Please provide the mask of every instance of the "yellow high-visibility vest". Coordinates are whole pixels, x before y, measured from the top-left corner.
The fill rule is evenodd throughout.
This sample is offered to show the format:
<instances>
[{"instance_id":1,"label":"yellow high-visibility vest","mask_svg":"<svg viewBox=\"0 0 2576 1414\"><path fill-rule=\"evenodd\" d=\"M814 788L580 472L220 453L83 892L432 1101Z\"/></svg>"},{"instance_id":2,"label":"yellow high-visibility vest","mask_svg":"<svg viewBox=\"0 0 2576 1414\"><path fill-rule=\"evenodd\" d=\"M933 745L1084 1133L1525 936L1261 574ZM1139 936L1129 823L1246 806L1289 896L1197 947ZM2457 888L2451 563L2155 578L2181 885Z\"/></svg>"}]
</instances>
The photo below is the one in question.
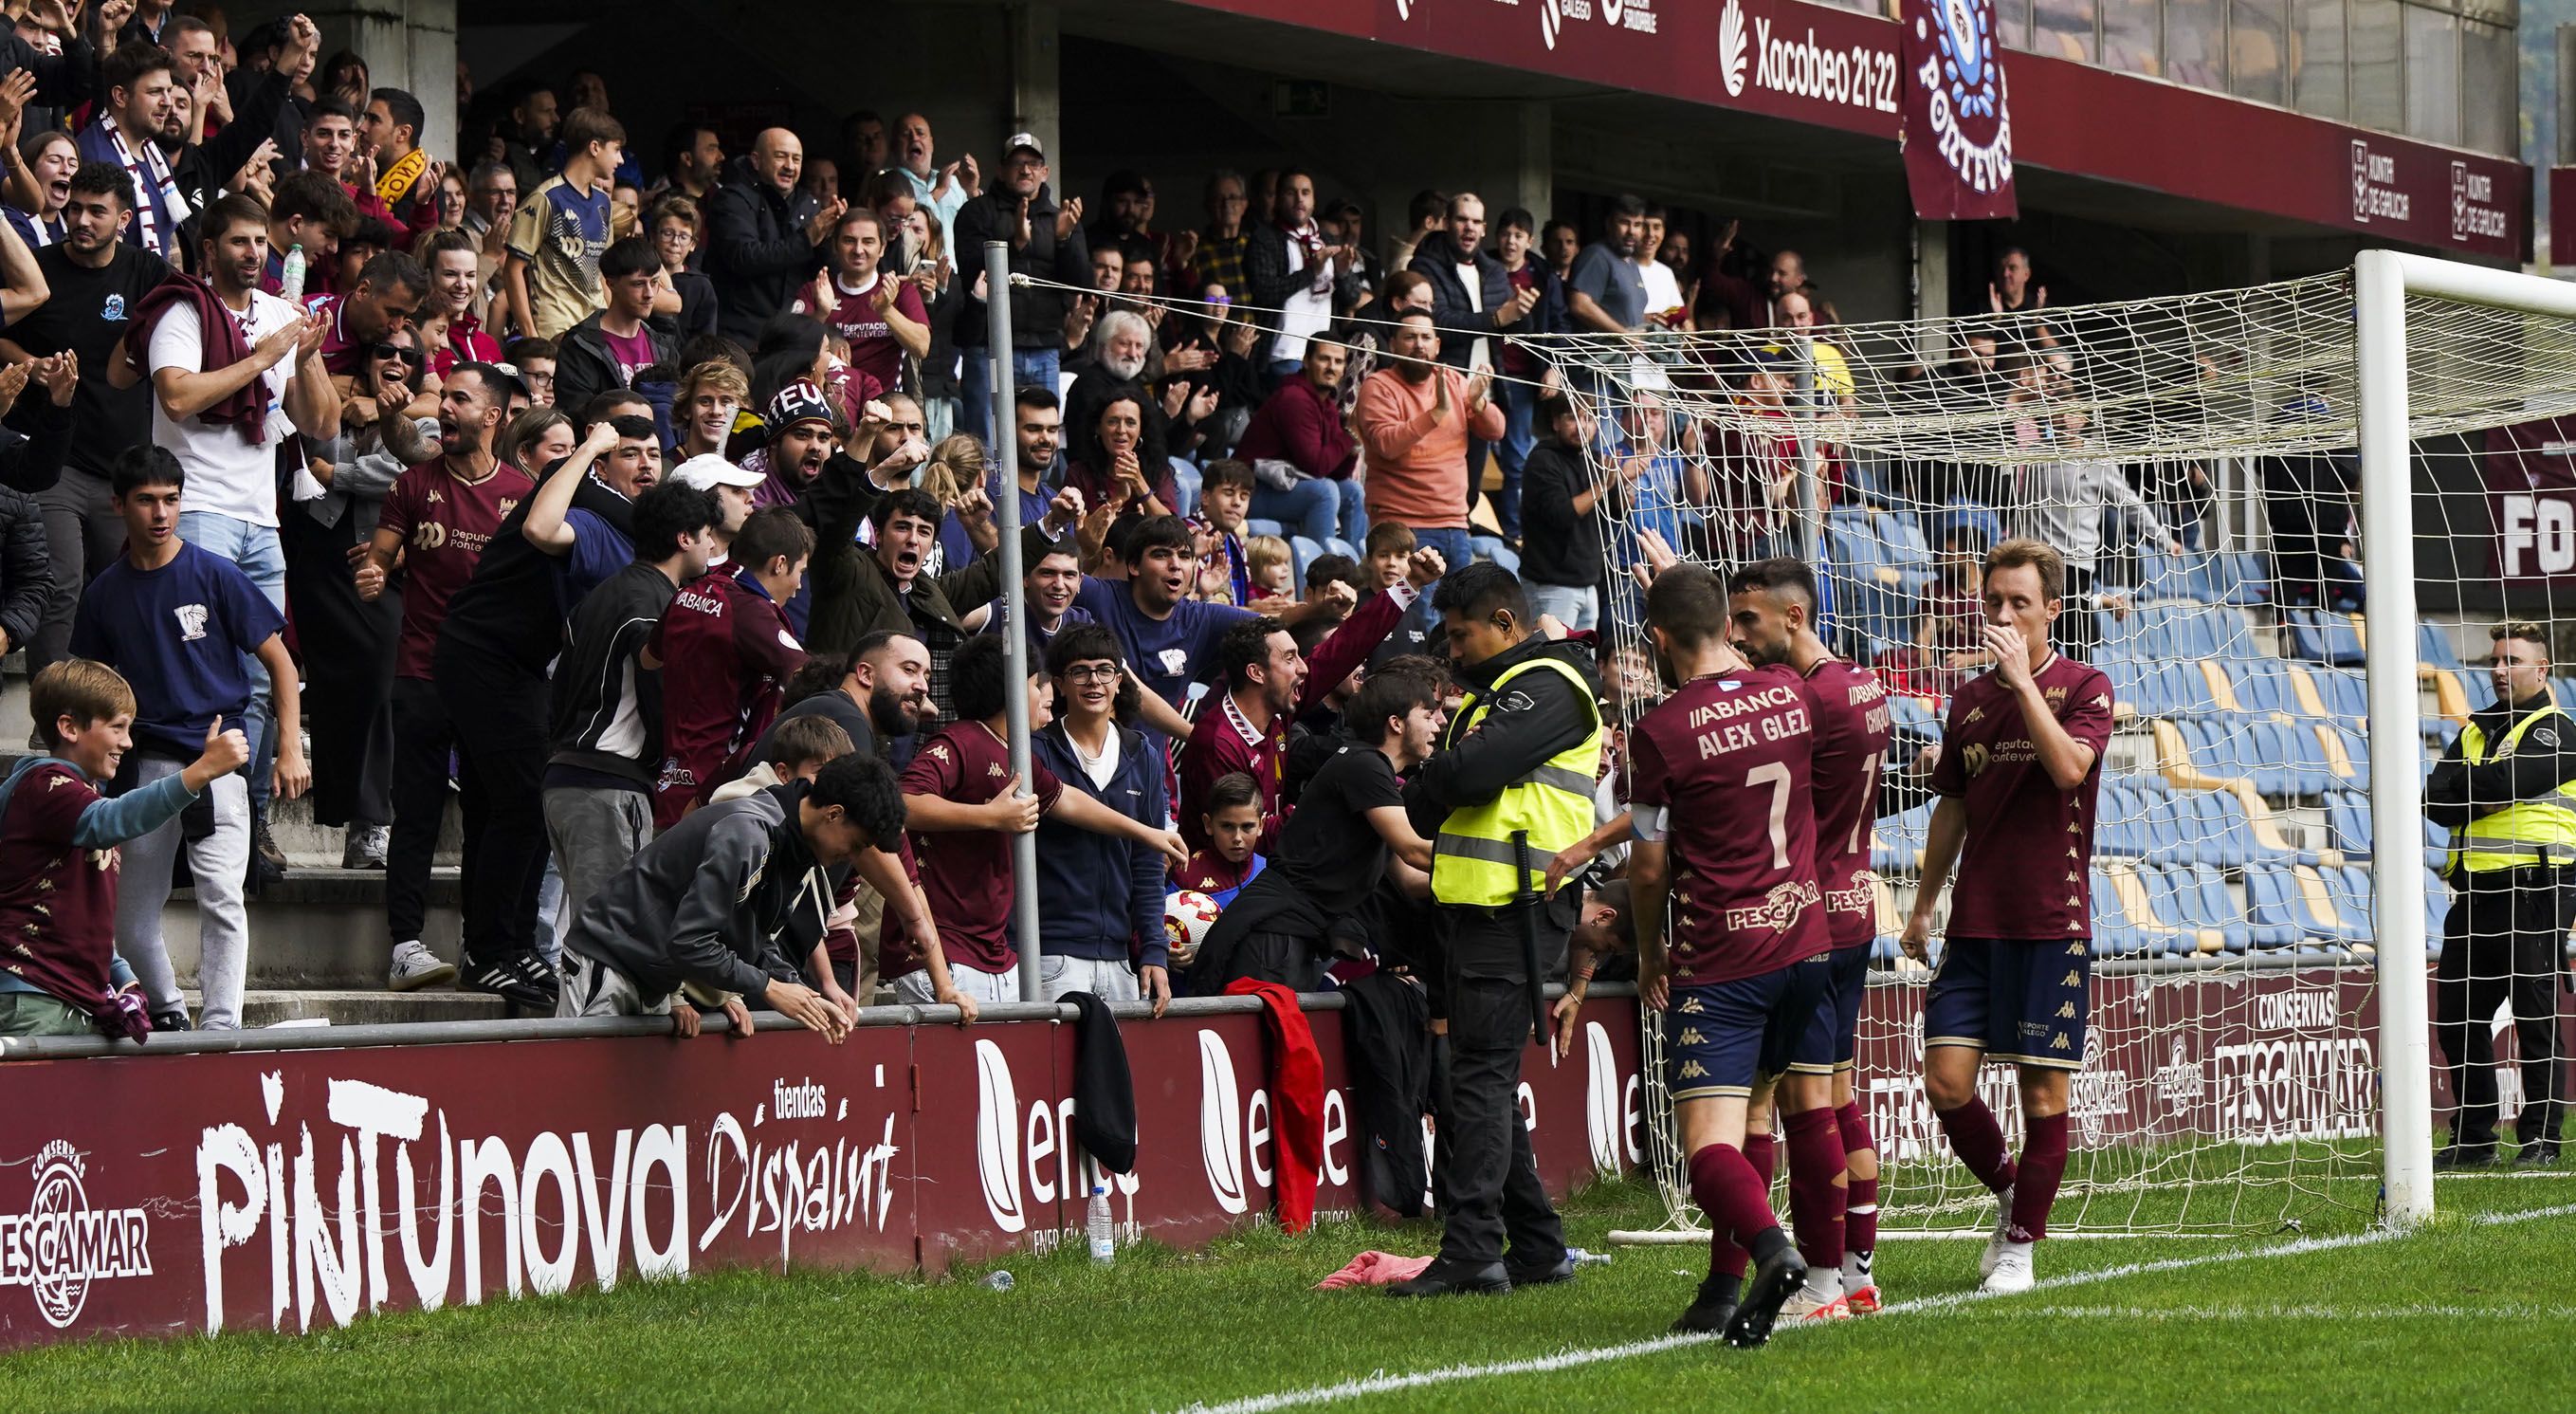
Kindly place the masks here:
<instances>
[{"instance_id":1,"label":"yellow high-visibility vest","mask_svg":"<svg viewBox=\"0 0 2576 1414\"><path fill-rule=\"evenodd\" d=\"M1590 730L1580 742L1549 759L1486 803L1452 810L1434 840L1433 897L1440 903L1492 907L1511 903L1523 887L1512 837L1516 831L1527 831L1531 889L1543 888L1543 874L1550 857L1589 834L1594 824L1593 796L1604 732L1592 690L1575 669L1557 658L1542 655L1510 668L1482 692L1472 688L1444 736L1444 748L1464 741L1513 680L1528 671L1553 671L1569 679L1590 721Z\"/></svg>"},{"instance_id":2,"label":"yellow high-visibility vest","mask_svg":"<svg viewBox=\"0 0 2576 1414\"><path fill-rule=\"evenodd\" d=\"M2560 782L2552 796L2538 800L2517 801L2503 809L2474 819L2466 828L2454 832L2456 846L2450 857L2451 873L2481 873L2535 865L2576 863L2576 782ZM2509 757L2529 728L2549 717L2566 718L2553 703L2544 703L2515 723L2502 739L2498 754ZM2483 730L2473 723L2464 728L2460 737L2463 759L2472 766L2484 763L2488 749Z\"/></svg>"}]
</instances>

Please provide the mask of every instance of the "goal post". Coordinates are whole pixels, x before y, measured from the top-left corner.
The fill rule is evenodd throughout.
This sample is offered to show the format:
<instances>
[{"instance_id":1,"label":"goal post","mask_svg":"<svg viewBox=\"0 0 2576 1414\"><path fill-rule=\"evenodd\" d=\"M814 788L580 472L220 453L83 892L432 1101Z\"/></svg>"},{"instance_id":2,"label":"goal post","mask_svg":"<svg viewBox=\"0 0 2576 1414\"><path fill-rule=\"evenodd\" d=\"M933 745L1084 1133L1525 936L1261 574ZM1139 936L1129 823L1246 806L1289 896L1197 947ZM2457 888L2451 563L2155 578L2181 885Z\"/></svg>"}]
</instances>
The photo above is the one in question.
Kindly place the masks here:
<instances>
[{"instance_id":1,"label":"goal post","mask_svg":"<svg viewBox=\"0 0 2576 1414\"><path fill-rule=\"evenodd\" d=\"M2070 1235L2228 1235L2295 1229L2325 1209L2405 1227L2434 1212L2435 994L2446 998L2444 1048L2460 1046L2457 992L2436 992L2439 948L2467 898L2427 813L2426 769L2494 695L2487 673L2463 661L2503 610L2559 628L2542 572L2506 567L2489 488L2527 462L2576 457L2576 285L2416 256L2371 250L2345 272L2155 299L1872 325L1544 336L1522 341L1557 370L1603 499L1610 570L1598 607L1610 704L1630 722L1658 695L1635 566L1659 544L1723 570L1769 555L1796 556L1816 571L1828 646L1878 671L1899 728L1871 841L1880 919L1860 1037L1863 1103L1880 1155L1883 1236L1967 1236L1991 1225L1994 1201L1955 1161L1921 1091L1921 1001L1930 973L1894 946L1920 882L1930 781L1950 692L1979 672L1975 563L2000 537L2034 535L2058 546L2070 566L2058 648L2105 671L2116 700L2090 871L2033 868L2028 886L2090 892L2093 1015L2072 1097L2076 1153L2051 1226ZM1692 1220L1660 1074L1646 1075L1647 1150L1675 1227ZM2576 488L2540 534L2555 575L2576 564ZM2010 1078L1988 1067L1980 1090L2010 1133L2022 1122ZM1934 961L1941 957L1950 900L1934 900ZM2576 677L2558 677L2553 700L2576 708Z\"/></svg>"},{"instance_id":2,"label":"goal post","mask_svg":"<svg viewBox=\"0 0 2576 1414\"><path fill-rule=\"evenodd\" d=\"M2576 320L2576 285L2526 274L2384 250L2360 252L2355 265L2356 347L2364 568L2373 618L2413 626L2417 621L2411 389L2416 371L2409 357L2408 297L2422 296L2519 314ZM2400 867L2379 874L2375 896L2382 986L2377 987L2385 1213L2391 1225L2419 1224L2434 1213L2430 1023L2425 979L2416 975L2427 952L2422 874ZM2374 741L2410 742L2418 731L2417 642L2414 633L2372 633L2366 643L2370 732ZM2425 812L2423 781L2414 771L2377 771L2370 792L2375 837L2385 841L2413 837ZM2406 975L2391 986L2392 955Z\"/></svg>"}]
</instances>

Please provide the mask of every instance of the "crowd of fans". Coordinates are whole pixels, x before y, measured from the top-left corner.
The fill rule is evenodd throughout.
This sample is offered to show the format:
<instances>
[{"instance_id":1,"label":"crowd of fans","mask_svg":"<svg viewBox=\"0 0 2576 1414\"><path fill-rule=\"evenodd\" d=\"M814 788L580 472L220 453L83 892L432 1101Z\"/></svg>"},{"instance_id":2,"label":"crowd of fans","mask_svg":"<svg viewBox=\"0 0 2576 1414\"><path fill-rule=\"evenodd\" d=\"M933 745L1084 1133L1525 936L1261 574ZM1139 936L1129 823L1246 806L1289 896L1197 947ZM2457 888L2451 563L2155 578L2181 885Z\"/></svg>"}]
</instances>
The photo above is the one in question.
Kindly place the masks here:
<instances>
[{"instance_id":1,"label":"crowd of fans","mask_svg":"<svg viewBox=\"0 0 2576 1414\"><path fill-rule=\"evenodd\" d=\"M926 118L854 113L826 148L774 127L733 156L713 129L685 124L639 153L595 71L471 100L456 145L299 15L235 37L211 7L31 0L0 47L0 322L0 650L27 650L36 750L0 790L0 910L16 954L0 978L21 1027L190 1026L158 929L181 868L201 916L200 1027L237 1025L248 948L246 895L282 875L271 812L309 789L314 820L344 830L343 867L385 870L389 986L461 985L530 1008L635 1009L578 977L584 953L631 979L633 959L596 941L658 906L644 852L711 806L766 791L775 833L820 799L874 849L809 834L824 896L785 954L812 1004L846 1012L877 993L973 1005L1016 996L1008 834L1039 832L1048 988L1158 999L1210 981L1164 942L1167 893L1230 897L1269 865L1313 889L1363 867L1390 913L1420 906L1420 838L1372 823L1385 783L1329 761L1374 746L1395 777L1420 762L1446 694L1434 602L1472 561L1517 571L1529 611L1572 633L1600 626L1607 586L1670 550L1741 560L1789 548L1800 510L1864 504L1881 488L1830 449L1806 479L1791 407L1802 366L1829 398L1853 395L1829 303L1792 251L1694 250L1657 207L1622 196L1592 233L1462 193L1423 192L1384 251L1300 169L1210 175L1203 221L1159 221L1155 181L1122 170L1087 204L1055 190L1042 140L1017 133L990 162L939 148ZM1651 371L1610 400L1557 339L1695 328L1812 328L1812 357L1775 344L1740 368ZM2066 359L2018 251L2001 262L1994 305L2028 332L1910 376L1943 394L2043 401ZM2046 488L2083 571L2084 510L2119 509L2152 542L2198 535L2107 466ZM461 972L423 944L432 858L450 797L463 817ZM1029 643L1039 779L1012 781L1001 743L1007 632ZM1963 668L1958 582L1946 572L1913 634L1864 649ZM1012 626L997 553L1002 496L1018 498L1028 621ZM1009 299L1011 426L996 428L986 299ZM1335 952L1400 961L1401 919L1334 939ZM1779 424L1755 437L1681 411L1718 398ZM830 764L851 754L887 763L904 828L885 826L881 780ZM1653 673L1603 647L1611 705ZM998 239L1014 279L997 292L979 266ZM2034 438L2082 437L2081 421L2032 417ZM1966 529L1941 548L1962 566L1986 547Z\"/></svg>"}]
</instances>

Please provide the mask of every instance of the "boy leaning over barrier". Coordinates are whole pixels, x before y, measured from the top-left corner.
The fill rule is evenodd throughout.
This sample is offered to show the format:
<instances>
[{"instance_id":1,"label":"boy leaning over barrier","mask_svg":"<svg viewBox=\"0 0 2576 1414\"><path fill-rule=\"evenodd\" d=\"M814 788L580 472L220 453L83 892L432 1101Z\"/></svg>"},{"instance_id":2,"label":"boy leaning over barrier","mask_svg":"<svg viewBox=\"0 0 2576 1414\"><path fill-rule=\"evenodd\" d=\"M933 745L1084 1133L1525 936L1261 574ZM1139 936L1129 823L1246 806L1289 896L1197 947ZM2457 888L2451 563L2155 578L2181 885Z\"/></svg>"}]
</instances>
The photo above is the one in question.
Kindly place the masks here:
<instances>
[{"instance_id":1,"label":"boy leaning over barrier","mask_svg":"<svg viewBox=\"0 0 2576 1414\"><path fill-rule=\"evenodd\" d=\"M169 823L203 795L210 783L243 768L250 756L246 735L211 719L201 756L180 770L111 800L95 788L115 775L131 742L137 702L126 680L100 662L71 658L43 669L31 683L31 711L48 745L45 753L25 758L0 781L0 1036L84 1035L96 1030L140 1039L152 1030L147 1004L132 969L114 950L121 845Z\"/></svg>"}]
</instances>

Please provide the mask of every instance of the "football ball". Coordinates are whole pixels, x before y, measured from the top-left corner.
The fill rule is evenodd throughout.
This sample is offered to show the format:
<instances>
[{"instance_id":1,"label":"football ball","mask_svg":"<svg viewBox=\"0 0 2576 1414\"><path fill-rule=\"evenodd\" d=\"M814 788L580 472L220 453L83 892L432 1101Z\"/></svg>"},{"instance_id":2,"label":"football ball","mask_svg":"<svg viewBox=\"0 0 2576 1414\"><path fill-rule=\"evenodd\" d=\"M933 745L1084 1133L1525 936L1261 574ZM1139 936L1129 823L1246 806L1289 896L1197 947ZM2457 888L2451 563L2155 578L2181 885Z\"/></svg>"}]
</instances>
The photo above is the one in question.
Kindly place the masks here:
<instances>
[{"instance_id":1,"label":"football ball","mask_svg":"<svg viewBox=\"0 0 2576 1414\"><path fill-rule=\"evenodd\" d=\"M1168 895L1164 920L1171 963L1175 966L1187 965L1220 915L1221 909L1206 893L1184 889Z\"/></svg>"}]
</instances>

